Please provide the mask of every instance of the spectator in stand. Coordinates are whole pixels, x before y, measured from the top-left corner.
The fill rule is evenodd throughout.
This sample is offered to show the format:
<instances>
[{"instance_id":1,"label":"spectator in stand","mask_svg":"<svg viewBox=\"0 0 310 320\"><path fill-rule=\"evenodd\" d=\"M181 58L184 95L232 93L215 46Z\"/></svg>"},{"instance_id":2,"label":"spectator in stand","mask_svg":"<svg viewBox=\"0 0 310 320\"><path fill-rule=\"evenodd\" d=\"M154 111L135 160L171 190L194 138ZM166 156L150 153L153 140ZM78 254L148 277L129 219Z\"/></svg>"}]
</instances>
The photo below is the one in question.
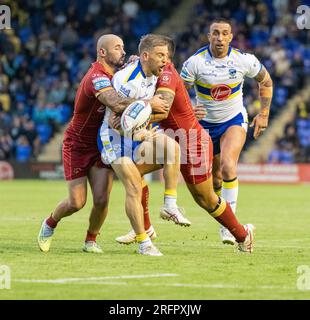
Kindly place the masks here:
<instances>
[{"instance_id":1,"label":"spectator in stand","mask_svg":"<svg viewBox=\"0 0 310 320\"><path fill-rule=\"evenodd\" d=\"M268 158L268 162L270 163L277 164L283 163L284 164L289 164L294 163L294 155L292 150L293 148L291 144L292 143L287 143L284 141L278 140L275 147L270 153Z\"/></svg>"},{"instance_id":2,"label":"spectator in stand","mask_svg":"<svg viewBox=\"0 0 310 320\"><path fill-rule=\"evenodd\" d=\"M26 162L30 160L31 159L32 149L29 142L25 136L23 135L22 135L17 139L16 146L16 160L19 162Z\"/></svg>"}]
</instances>

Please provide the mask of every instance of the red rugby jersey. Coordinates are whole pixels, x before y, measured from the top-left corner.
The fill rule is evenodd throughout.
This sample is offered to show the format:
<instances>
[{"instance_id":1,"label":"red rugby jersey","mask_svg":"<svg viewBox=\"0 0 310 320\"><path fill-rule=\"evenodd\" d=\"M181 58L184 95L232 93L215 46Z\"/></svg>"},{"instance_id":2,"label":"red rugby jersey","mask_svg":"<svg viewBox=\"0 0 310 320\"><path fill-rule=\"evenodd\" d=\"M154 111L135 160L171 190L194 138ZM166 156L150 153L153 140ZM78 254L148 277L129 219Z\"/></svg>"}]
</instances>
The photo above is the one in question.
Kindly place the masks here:
<instances>
[{"instance_id":1,"label":"red rugby jersey","mask_svg":"<svg viewBox=\"0 0 310 320\"><path fill-rule=\"evenodd\" d=\"M111 89L112 87L111 81L112 75L108 73L100 62L96 61L92 65L82 80L76 94L73 116L65 133L68 136L75 141L97 148L97 138L98 130L102 123L104 116L106 107L97 99L98 93Z\"/></svg>"},{"instance_id":2,"label":"red rugby jersey","mask_svg":"<svg viewBox=\"0 0 310 320\"><path fill-rule=\"evenodd\" d=\"M175 96L168 117L160 122L160 126L165 129L172 128L170 129L176 130L180 128L187 130L198 127L201 128L195 116L187 90L184 84L182 79L175 68L172 62L166 65L162 74L159 78L157 82L157 89L166 90L172 92Z\"/></svg>"}]
</instances>

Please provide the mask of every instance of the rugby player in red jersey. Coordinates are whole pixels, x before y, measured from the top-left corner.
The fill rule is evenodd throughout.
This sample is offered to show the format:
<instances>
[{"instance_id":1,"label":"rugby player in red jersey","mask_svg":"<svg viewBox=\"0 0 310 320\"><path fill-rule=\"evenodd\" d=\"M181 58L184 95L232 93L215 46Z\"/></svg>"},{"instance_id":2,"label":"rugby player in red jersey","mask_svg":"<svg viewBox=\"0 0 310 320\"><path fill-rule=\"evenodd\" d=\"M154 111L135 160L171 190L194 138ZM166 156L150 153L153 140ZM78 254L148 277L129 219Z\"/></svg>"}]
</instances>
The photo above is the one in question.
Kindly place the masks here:
<instances>
[{"instance_id":1,"label":"rugby player in red jersey","mask_svg":"<svg viewBox=\"0 0 310 320\"><path fill-rule=\"evenodd\" d=\"M212 141L209 135L198 122L191 104L190 99L183 81L176 70L171 60L174 54L175 48L173 40L167 37L169 44L169 58L170 62L165 66L164 71L158 80L156 93L161 95L168 101L170 109L165 114L157 115L153 115L152 122L160 122L161 128L165 129L166 134L172 136L179 142L182 154L181 163L181 172L189 190L197 203L222 225L226 227L237 239L239 251L252 253L253 249L254 226L250 224L243 225L239 223L228 203L214 192L212 177L212 166L213 150ZM136 241L131 230L127 235L116 238L119 243L130 243ZM147 230L150 226L149 216L145 215L145 229ZM145 192L143 202L147 203L148 192Z\"/></svg>"},{"instance_id":2,"label":"rugby player in red jersey","mask_svg":"<svg viewBox=\"0 0 310 320\"><path fill-rule=\"evenodd\" d=\"M124 64L125 54L123 40L117 36L112 34L100 36L97 43L97 61L93 63L81 82L75 98L74 114L64 135L63 148L63 158L64 174L68 184L68 197L59 203L50 216L43 221L38 237L38 243L41 250L45 252L49 251L53 234L58 222L63 218L70 215L84 207L87 199L87 180L90 185L93 197L93 206L90 213L89 226L83 250L87 252L101 252L101 248L96 244L96 237L107 215L109 195L111 190L113 178L113 171L102 163L97 146L97 135L104 116L106 107L117 113L122 112L134 99L120 96L112 87L111 80L114 72ZM167 104L161 97L157 96L150 101L153 108L163 112Z\"/></svg>"}]
</instances>

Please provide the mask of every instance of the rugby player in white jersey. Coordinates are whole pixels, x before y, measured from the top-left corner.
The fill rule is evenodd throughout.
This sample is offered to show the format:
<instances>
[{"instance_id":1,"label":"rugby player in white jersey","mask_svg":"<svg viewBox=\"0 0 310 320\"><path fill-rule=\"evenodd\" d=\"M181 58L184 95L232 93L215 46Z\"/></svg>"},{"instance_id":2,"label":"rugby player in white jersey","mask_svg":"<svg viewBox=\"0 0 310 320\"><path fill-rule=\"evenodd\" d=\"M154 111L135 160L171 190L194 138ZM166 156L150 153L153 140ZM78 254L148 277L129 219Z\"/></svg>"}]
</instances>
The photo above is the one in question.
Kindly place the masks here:
<instances>
[{"instance_id":1,"label":"rugby player in white jersey","mask_svg":"<svg viewBox=\"0 0 310 320\"><path fill-rule=\"evenodd\" d=\"M254 136L255 140L267 128L273 89L273 83L267 70L253 54L244 53L230 46L233 36L230 22L225 19L216 19L211 23L208 35L209 45L200 49L184 63L181 73L182 78L188 88L194 86L198 104L195 111L201 125L208 130L213 142L214 148L213 171L214 190L229 203L235 213L236 210L238 191L237 165L240 154L245 142L248 124L247 112L243 104L243 94L242 90L245 77L253 78L258 82L261 107L259 114L254 118L251 124L254 128ZM223 243L234 244L236 240L226 228L221 227L220 233Z\"/></svg>"},{"instance_id":2,"label":"rugby player in white jersey","mask_svg":"<svg viewBox=\"0 0 310 320\"><path fill-rule=\"evenodd\" d=\"M180 164L179 145L173 140L162 134L156 133L155 130L150 131L145 130L146 139L141 139L144 141L133 141L126 137L121 137L120 134L113 125L115 116L117 116L107 109L100 131L99 147L101 154L102 161L107 165L111 165L116 174L125 186L126 192L126 203L125 208L136 236L136 239L139 244L139 252L144 254L157 255L162 255L152 243L151 238L154 234L153 227L149 230L144 230L143 215L143 207L141 203L142 193L142 176L147 173L159 169L163 167L164 171L165 184L164 205L162 209L167 215L178 216L180 224L185 225L190 225L190 222L183 216L178 207L176 201L177 200L176 193ZM161 73L167 61L168 51L166 40L160 36L150 34L141 39L139 46L140 59L117 73L113 76L112 83L115 90L125 97L140 99L152 99L156 90L157 78ZM151 159L156 158L156 161L146 162L141 162L141 155L150 151L151 149L152 155ZM157 154L156 150L163 150L162 154Z\"/></svg>"}]
</instances>

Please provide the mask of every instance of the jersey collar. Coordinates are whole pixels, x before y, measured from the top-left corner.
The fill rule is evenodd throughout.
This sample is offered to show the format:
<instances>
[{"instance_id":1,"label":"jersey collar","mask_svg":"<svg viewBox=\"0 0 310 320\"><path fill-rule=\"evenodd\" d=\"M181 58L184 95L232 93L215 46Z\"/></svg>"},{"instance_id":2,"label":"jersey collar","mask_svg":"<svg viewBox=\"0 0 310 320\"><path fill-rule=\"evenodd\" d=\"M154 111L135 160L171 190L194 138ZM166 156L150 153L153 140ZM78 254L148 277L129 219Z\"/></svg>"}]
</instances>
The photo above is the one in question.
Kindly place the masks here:
<instances>
[{"instance_id":1,"label":"jersey collar","mask_svg":"<svg viewBox=\"0 0 310 320\"><path fill-rule=\"evenodd\" d=\"M115 72L114 73L114 69L105 63L97 60L95 63L96 64L106 73L107 73L112 76L113 76Z\"/></svg>"},{"instance_id":2,"label":"jersey collar","mask_svg":"<svg viewBox=\"0 0 310 320\"><path fill-rule=\"evenodd\" d=\"M146 78L146 76L142 68L142 66L139 58L138 65L139 66L137 66L139 70L140 71L142 76L144 77L142 78Z\"/></svg>"}]
</instances>

